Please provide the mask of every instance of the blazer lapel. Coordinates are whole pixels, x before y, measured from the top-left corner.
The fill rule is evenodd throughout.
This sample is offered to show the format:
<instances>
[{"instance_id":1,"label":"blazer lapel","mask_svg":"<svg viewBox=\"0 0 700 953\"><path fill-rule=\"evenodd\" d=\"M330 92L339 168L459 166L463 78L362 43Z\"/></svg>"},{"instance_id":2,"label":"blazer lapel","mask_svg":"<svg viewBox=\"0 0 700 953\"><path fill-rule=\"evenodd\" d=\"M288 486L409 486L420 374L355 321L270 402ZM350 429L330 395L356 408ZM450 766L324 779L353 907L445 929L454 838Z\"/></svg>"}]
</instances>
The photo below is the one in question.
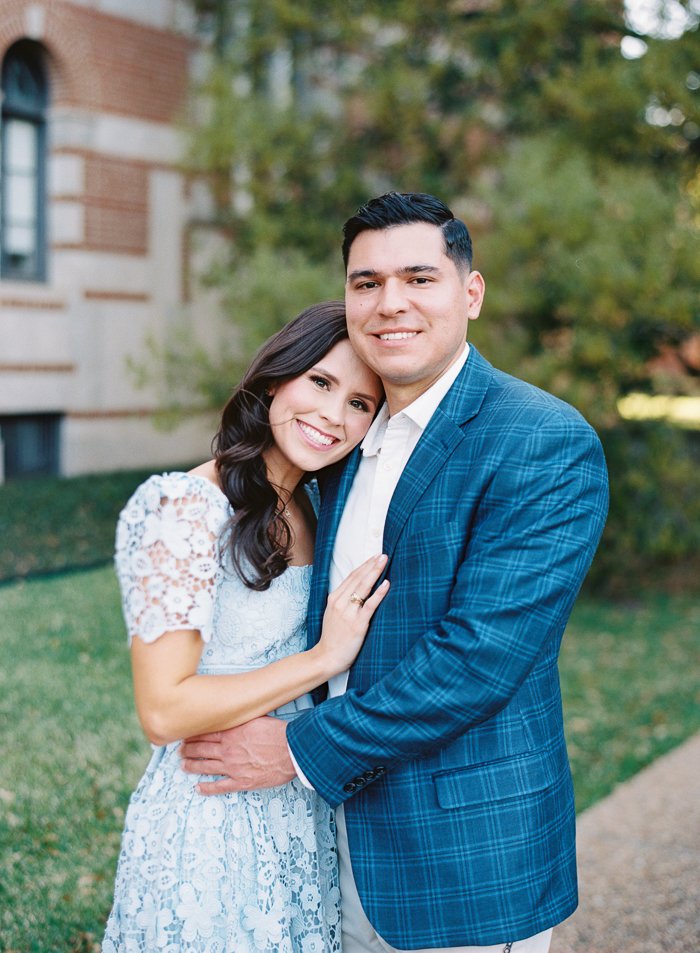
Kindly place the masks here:
<instances>
[{"instance_id":1,"label":"blazer lapel","mask_svg":"<svg viewBox=\"0 0 700 953\"><path fill-rule=\"evenodd\" d=\"M464 435L457 425L438 410L431 419L429 426L421 437L402 474L392 497L385 524L383 550L387 555L391 557L403 527L418 500L432 482L436 475L446 464L452 454L464 439ZM435 420L439 414L441 419Z\"/></svg>"},{"instance_id":2,"label":"blazer lapel","mask_svg":"<svg viewBox=\"0 0 700 953\"><path fill-rule=\"evenodd\" d=\"M391 557L401 531L416 502L467 435L462 426L478 414L493 374L493 367L470 344L470 354L464 368L430 420L403 472L392 498L385 526L383 551ZM309 644L315 644L320 636L321 624L327 596L330 565L336 534L346 500L361 459L361 451L358 446L349 457L345 465L329 476L321 491L321 505L317 529L314 564L307 621Z\"/></svg>"},{"instance_id":3,"label":"blazer lapel","mask_svg":"<svg viewBox=\"0 0 700 953\"><path fill-rule=\"evenodd\" d=\"M395 489L387 515L384 536L384 552L391 556L404 525L418 500L468 434L464 425L478 414L493 374L493 367L470 344L470 353L465 366L431 418L408 462Z\"/></svg>"}]
</instances>

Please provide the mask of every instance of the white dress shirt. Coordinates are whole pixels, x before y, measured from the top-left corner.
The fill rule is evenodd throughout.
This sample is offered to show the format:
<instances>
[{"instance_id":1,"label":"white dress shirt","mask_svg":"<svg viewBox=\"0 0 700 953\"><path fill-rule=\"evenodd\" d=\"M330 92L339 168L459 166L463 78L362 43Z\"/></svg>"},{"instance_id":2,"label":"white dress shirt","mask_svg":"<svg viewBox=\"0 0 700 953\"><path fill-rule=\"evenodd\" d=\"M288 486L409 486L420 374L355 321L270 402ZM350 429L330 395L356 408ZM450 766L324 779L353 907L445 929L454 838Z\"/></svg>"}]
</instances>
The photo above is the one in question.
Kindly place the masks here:
<instances>
[{"instance_id":1,"label":"white dress shirt","mask_svg":"<svg viewBox=\"0 0 700 953\"><path fill-rule=\"evenodd\" d=\"M403 410L390 417L386 403L384 403L361 444L362 457L345 505L336 537L329 574L329 591L333 591L350 572L371 556L381 553L385 522L391 499L402 472L430 419L465 365L470 350L466 341L464 351L433 385ZM329 698L344 694L347 686L348 670L333 676L329 681ZM301 782L308 788L313 788L288 747L293 766Z\"/></svg>"},{"instance_id":2,"label":"white dress shirt","mask_svg":"<svg viewBox=\"0 0 700 953\"><path fill-rule=\"evenodd\" d=\"M349 573L370 557L381 553L386 518L393 493L405 466L436 409L455 381L467 360L470 347L465 343L464 351L433 385L403 410L390 417L386 403L382 407L361 444L362 457L348 496L337 532L329 574L329 591L334 591ZM329 681L329 698L343 694L347 688L348 671L332 677Z\"/></svg>"}]
</instances>

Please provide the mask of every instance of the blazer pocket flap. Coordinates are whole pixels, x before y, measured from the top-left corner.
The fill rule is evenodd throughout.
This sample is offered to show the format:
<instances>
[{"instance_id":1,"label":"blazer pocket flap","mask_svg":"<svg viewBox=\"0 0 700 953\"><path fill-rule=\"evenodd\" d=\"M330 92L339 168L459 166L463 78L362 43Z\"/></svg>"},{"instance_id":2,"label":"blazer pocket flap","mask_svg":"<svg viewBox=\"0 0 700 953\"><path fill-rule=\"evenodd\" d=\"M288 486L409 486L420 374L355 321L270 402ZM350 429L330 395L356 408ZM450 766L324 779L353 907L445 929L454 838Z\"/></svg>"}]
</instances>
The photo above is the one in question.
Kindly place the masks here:
<instances>
[{"instance_id":1,"label":"blazer pocket flap","mask_svg":"<svg viewBox=\"0 0 700 953\"><path fill-rule=\"evenodd\" d=\"M528 756L485 763L439 773L433 776L438 804L443 808L474 807L508 799L529 795L545 789L555 782L556 778L551 760L544 751Z\"/></svg>"}]
</instances>

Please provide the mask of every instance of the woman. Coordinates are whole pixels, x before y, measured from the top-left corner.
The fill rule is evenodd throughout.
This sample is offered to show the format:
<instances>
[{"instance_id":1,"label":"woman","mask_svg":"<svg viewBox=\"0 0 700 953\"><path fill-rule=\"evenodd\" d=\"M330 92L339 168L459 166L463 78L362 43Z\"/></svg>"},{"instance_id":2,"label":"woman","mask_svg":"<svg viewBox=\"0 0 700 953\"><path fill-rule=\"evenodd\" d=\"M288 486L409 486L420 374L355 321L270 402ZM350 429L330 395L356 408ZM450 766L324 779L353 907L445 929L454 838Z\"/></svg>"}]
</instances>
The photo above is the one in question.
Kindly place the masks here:
<instances>
[{"instance_id":1,"label":"woman","mask_svg":"<svg viewBox=\"0 0 700 953\"><path fill-rule=\"evenodd\" d=\"M352 573L329 598L320 643L306 651L305 616L313 554L314 508L303 478L349 454L365 435L383 395L379 379L357 358L347 338L343 303L327 302L307 309L264 345L226 406L214 445L216 458L189 472L150 477L134 494L119 518L116 561L130 641L136 706L145 734L158 747L128 807L113 904L102 949L105 953L159 951L333 953L340 950L339 897L332 816L327 804L297 781L272 789L207 798L196 793L198 778L180 771L177 751L179 739L236 725L271 711L284 718L311 704L308 692L350 666L361 647L371 616L388 590L386 580L370 595L387 560L376 556Z\"/></svg>"}]
</instances>

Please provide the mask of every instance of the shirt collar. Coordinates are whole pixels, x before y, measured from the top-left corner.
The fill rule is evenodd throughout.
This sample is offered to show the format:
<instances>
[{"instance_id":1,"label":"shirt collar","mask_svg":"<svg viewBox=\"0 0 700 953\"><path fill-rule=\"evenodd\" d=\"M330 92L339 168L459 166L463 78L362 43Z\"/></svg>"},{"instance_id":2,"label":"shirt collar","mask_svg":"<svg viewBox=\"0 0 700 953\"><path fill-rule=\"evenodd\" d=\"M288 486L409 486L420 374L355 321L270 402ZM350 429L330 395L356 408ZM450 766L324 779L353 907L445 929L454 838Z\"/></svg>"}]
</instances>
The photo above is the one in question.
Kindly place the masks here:
<instances>
[{"instance_id":1,"label":"shirt collar","mask_svg":"<svg viewBox=\"0 0 700 953\"><path fill-rule=\"evenodd\" d=\"M458 358L435 382L432 386L396 415L396 419L405 416L417 426L422 433L435 411L457 378L466 363L469 353L469 345L465 343L464 351ZM364 456L376 455L381 447L389 420L388 406L385 401L361 444L361 449Z\"/></svg>"}]
</instances>

